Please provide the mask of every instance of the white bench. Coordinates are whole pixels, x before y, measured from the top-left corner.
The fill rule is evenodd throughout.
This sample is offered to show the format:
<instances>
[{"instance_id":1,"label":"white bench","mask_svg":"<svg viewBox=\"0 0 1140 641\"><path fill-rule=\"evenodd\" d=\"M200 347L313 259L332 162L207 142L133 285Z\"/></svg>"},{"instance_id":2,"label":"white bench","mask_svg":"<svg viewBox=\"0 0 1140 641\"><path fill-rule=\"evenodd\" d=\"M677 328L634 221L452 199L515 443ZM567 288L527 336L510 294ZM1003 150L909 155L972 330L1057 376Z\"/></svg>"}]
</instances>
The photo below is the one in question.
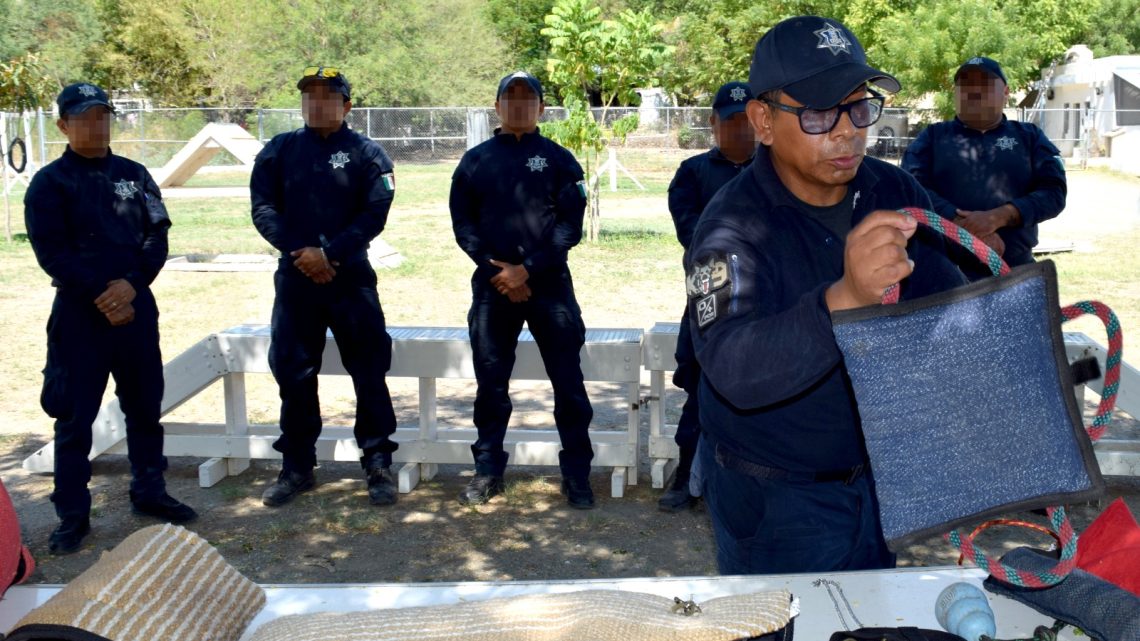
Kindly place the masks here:
<instances>
[{"instance_id":1,"label":"white bench","mask_svg":"<svg viewBox=\"0 0 1140 641\"><path fill-rule=\"evenodd\" d=\"M161 410L164 416L220 378L224 383L225 425L166 423L165 455L209 458L199 469L200 486L207 487L247 469L250 459L280 459L280 453L271 448L279 433L278 425L250 425L246 410L245 373L269 374L268 353L270 338L268 325L242 325L209 336L164 366L166 387ZM398 471L399 490L405 493L436 474L439 464L472 464L470 447L478 435L473 427L441 427L436 420L436 380L442 378L474 379L473 359L465 328L389 327L393 342L393 361L388 376L419 378L419 425L399 427L394 438L400 445L393 462L405 464ZM593 466L612 468L611 495L621 497L626 484L636 484L638 457L639 398L642 330L635 329L589 329L581 353L584 380L625 383L627 392L628 423L624 430L590 431L594 452ZM560 442L555 429L510 429L505 444L512 465L557 465ZM116 399L103 407L94 425L92 458L106 452L125 453L125 424ZM318 461L356 461L361 455L349 426L326 425L317 444ZM537 346L528 330L521 332L512 380L545 380L547 376ZM24 469L35 472L53 471L53 447L50 443L24 460ZM324 354L322 374L347 375L331 333Z\"/></svg>"},{"instance_id":2,"label":"white bench","mask_svg":"<svg viewBox=\"0 0 1140 641\"><path fill-rule=\"evenodd\" d=\"M652 488L662 488L678 457L678 449L673 440L677 425L666 424L664 412L664 400L669 387L666 383L666 373L676 368L675 354L679 323L657 323L643 335L642 366L650 372L650 433L648 443L648 455L652 462L651 471ZM1132 440L1103 438L1094 444L1094 451L1103 475L1140 476L1140 433ZM1140 374L1135 367L1122 362L1120 384L1115 407L1140 420ZM1083 333L1063 333L1069 363L1091 356L1097 358L1104 373L1107 349ZM1102 380L1088 382L1087 386L1099 395L1101 391ZM1084 387L1077 387L1077 400L1083 403Z\"/></svg>"}]
</instances>

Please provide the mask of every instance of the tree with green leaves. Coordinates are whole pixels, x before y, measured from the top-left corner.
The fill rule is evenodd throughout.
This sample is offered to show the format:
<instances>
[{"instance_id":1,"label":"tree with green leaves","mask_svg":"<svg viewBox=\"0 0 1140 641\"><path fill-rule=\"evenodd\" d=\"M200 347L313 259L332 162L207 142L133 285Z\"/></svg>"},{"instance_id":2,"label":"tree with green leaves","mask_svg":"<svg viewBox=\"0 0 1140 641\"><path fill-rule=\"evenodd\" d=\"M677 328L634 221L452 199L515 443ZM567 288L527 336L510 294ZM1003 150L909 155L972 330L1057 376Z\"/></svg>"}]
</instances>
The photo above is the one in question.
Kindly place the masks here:
<instances>
[{"instance_id":1,"label":"tree with green leaves","mask_svg":"<svg viewBox=\"0 0 1140 641\"><path fill-rule=\"evenodd\" d=\"M1099 4L1100 0L1015 0L997 4L982 0L960 0L952 4L922 3L909 13L899 13L886 18L878 30L879 41L876 52L885 69L895 74L904 86L898 97L904 104L933 92L940 116L947 118L953 115L953 74L964 61L973 56L986 56L1001 62L1012 92L1022 89L1040 77L1040 70L1062 54L1086 28L1090 14Z\"/></svg>"},{"instance_id":2,"label":"tree with green leaves","mask_svg":"<svg viewBox=\"0 0 1140 641\"><path fill-rule=\"evenodd\" d=\"M560 95L568 112L568 119L545 129L550 138L583 155L590 187L586 234L590 240L596 240L600 231L600 182L595 167L599 167L598 154L609 144L621 141L638 126L638 114L631 114L609 124L606 114L610 106L631 106L638 98L636 88L656 85L658 72L672 51L662 38L663 28L648 10L620 12L615 19L604 19L602 9L592 0L558 0L545 20L547 27L541 31L549 40L551 56L547 62L548 76ZM602 109L599 125L590 111L590 99L597 95Z\"/></svg>"}]
</instances>

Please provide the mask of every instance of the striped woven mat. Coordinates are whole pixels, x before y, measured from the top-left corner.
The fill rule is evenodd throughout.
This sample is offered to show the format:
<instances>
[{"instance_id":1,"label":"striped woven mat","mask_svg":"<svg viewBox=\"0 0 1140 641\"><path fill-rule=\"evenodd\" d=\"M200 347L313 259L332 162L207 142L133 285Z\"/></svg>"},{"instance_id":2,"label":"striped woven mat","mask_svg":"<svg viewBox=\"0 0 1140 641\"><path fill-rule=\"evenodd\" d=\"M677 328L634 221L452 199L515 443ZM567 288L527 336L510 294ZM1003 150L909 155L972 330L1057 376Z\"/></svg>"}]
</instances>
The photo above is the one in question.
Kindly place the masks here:
<instances>
[{"instance_id":1,"label":"striped woven mat","mask_svg":"<svg viewBox=\"0 0 1140 641\"><path fill-rule=\"evenodd\" d=\"M785 590L715 598L699 604L700 612L687 617L673 599L648 594L605 590L593 590L569 593L535 595L456 604L347 613L326 613L286 616L266 623L255 632L249 641L394 641L398 640L439 641L724 641L747 639L779 631L789 624L791 613L791 595Z\"/></svg>"},{"instance_id":2,"label":"striped woven mat","mask_svg":"<svg viewBox=\"0 0 1140 641\"><path fill-rule=\"evenodd\" d=\"M131 641L184 640L236 641L267 601L263 590L238 572L205 540L185 528L169 524L147 527L132 534L43 605L27 614L10 634L7 641L30 641L44 639L62 639L68 641Z\"/></svg>"}]
</instances>

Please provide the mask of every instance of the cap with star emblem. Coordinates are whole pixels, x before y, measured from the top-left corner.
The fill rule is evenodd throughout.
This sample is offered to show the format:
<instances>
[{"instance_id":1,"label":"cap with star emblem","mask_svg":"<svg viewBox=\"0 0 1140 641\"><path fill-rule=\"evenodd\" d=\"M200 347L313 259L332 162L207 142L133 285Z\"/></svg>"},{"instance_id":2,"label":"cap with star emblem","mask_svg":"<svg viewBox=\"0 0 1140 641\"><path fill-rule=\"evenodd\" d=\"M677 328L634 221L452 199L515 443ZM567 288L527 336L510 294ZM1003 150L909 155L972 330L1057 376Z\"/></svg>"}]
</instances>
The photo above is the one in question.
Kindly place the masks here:
<instances>
[{"instance_id":1,"label":"cap with star emblem","mask_svg":"<svg viewBox=\"0 0 1140 641\"><path fill-rule=\"evenodd\" d=\"M114 109L105 91L94 84L81 82L68 85L61 91L56 100L60 116L80 114L95 106L103 106L114 113Z\"/></svg>"},{"instance_id":2,"label":"cap with star emblem","mask_svg":"<svg viewBox=\"0 0 1140 641\"><path fill-rule=\"evenodd\" d=\"M540 81L534 76L529 73L523 71L519 71L508 75L501 79L496 95L496 101L505 93L510 86L516 82L523 82L531 88L537 96L540 102L543 101L543 90Z\"/></svg>"},{"instance_id":3,"label":"cap with star emblem","mask_svg":"<svg viewBox=\"0 0 1140 641\"><path fill-rule=\"evenodd\" d=\"M852 32L839 21L816 16L798 16L780 22L762 36L756 44L749 74L749 83L755 96L779 89L806 106L817 109L827 109L835 106L863 84L872 83L889 92L897 92L902 87L894 77L867 64L864 49Z\"/></svg>"},{"instance_id":4,"label":"cap with star emblem","mask_svg":"<svg viewBox=\"0 0 1140 641\"><path fill-rule=\"evenodd\" d=\"M755 97L747 83L735 81L722 85L717 92L712 107L720 119L724 120L736 113L744 112L747 103Z\"/></svg>"},{"instance_id":5,"label":"cap with star emblem","mask_svg":"<svg viewBox=\"0 0 1140 641\"><path fill-rule=\"evenodd\" d=\"M962 74L971 69L979 69L991 76L1000 79L1003 83L1009 84L1000 65L995 60L985 57L977 56L971 58L961 65L954 75L954 82L957 84Z\"/></svg>"}]
</instances>

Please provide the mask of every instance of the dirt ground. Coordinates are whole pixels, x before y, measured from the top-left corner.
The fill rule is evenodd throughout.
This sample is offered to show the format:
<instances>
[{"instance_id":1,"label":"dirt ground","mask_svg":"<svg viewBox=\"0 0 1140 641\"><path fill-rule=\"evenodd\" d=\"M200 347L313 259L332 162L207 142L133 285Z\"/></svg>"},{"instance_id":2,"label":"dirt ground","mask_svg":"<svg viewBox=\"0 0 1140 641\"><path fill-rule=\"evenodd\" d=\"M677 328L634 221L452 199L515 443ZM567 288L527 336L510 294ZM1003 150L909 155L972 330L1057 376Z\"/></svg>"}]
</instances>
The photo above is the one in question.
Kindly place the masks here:
<instances>
[{"instance_id":1,"label":"dirt ground","mask_svg":"<svg viewBox=\"0 0 1140 641\"><path fill-rule=\"evenodd\" d=\"M596 469L592 479L599 505L592 511L570 510L559 493L557 468L509 467L505 494L480 507L461 507L454 498L472 474L466 466L442 466L436 478L401 496L395 507L370 507L358 464L326 463L317 471L319 488L280 509L263 508L259 494L275 477L280 464L257 460L249 470L209 488L198 488L197 466L201 459L175 458L167 474L170 493L196 507L201 517L188 526L209 540L236 568L259 583L321 583L521 580L716 575L715 545L704 505L673 515L655 509L660 490L650 488L646 460L637 486L627 487L624 498L609 497L609 470ZM26 540L39 563L31 583L66 583L96 561L101 553L154 520L131 515L127 495L130 469L124 455L105 455L94 461L92 531L80 552L63 558L48 555L47 538L57 522L50 502L51 476L27 474L20 465L23 458L46 443L43 436L7 435L0 438L0 471L17 507ZM549 416L548 390L537 384L515 387L516 421L522 428ZM898 564L928 566L954 564L957 554L947 543L938 536L902 551ZM1047 537L1020 529L994 528L980 539L985 549L999 551L1023 544L1048 546ZM605 390L590 389L596 400L596 425L621 425L625 419L621 403L604 403ZM1110 478L1110 497L1124 496L1135 514L1140 514L1140 479ZM1070 508L1076 528L1081 531L1107 503L1079 505ZM1113 424L1111 437L1137 438L1140 424L1123 414ZM394 401L404 414L416 406L413 392L394 388ZM670 414L674 414L684 394L670 394ZM1026 514L1019 517L1044 523L1044 517ZM643 432L649 428L643 412Z\"/></svg>"}]
</instances>

